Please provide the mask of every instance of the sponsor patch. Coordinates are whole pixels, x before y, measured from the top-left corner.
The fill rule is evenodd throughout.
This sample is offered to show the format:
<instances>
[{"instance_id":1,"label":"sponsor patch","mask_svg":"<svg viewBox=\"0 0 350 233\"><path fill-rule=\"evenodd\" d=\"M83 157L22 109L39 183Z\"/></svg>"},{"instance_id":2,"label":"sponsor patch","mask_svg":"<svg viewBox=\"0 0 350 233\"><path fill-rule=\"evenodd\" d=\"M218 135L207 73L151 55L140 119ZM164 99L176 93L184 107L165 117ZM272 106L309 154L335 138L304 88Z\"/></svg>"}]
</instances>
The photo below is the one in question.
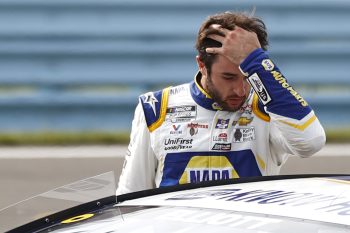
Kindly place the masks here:
<instances>
[{"instance_id":1,"label":"sponsor patch","mask_svg":"<svg viewBox=\"0 0 350 233\"><path fill-rule=\"evenodd\" d=\"M273 70L275 66L274 66L273 62L269 59L265 59L261 62L263 63L261 63L265 70L269 71Z\"/></svg>"},{"instance_id":2,"label":"sponsor patch","mask_svg":"<svg viewBox=\"0 0 350 233\"><path fill-rule=\"evenodd\" d=\"M254 90L257 94L259 98L265 106L267 104L271 101L271 98L260 78L257 74L258 73L255 73L249 77L248 76L248 80L250 84L253 88Z\"/></svg>"},{"instance_id":3,"label":"sponsor patch","mask_svg":"<svg viewBox=\"0 0 350 233\"><path fill-rule=\"evenodd\" d=\"M186 139L182 138L178 137L180 138L168 138L164 140L164 150L179 150L188 149L192 148L193 139Z\"/></svg>"},{"instance_id":4,"label":"sponsor patch","mask_svg":"<svg viewBox=\"0 0 350 233\"><path fill-rule=\"evenodd\" d=\"M253 127L249 127L251 128L236 128L234 134L233 141L234 143L238 143L250 141L255 140L255 128Z\"/></svg>"},{"instance_id":5,"label":"sponsor patch","mask_svg":"<svg viewBox=\"0 0 350 233\"><path fill-rule=\"evenodd\" d=\"M187 127L192 128L198 128L207 129L209 128L208 124L203 124L191 122L192 123L187 124Z\"/></svg>"},{"instance_id":6,"label":"sponsor patch","mask_svg":"<svg viewBox=\"0 0 350 233\"><path fill-rule=\"evenodd\" d=\"M226 134L228 133L220 133L219 135L215 136L213 136L213 141L216 142L227 142L228 135Z\"/></svg>"},{"instance_id":7,"label":"sponsor patch","mask_svg":"<svg viewBox=\"0 0 350 233\"><path fill-rule=\"evenodd\" d=\"M230 151L231 149L231 143L215 143L212 149L213 150L226 151Z\"/></svg>"},{"instance_id":8,"label":"sponsor patch","mask_svg":"<svg viewBox=\"0 0 350 233\"><path fill-rule=\"evenodd\" d=\"M204 181L215 180L219 180L235 178L239 177L233 166L230 162L226 156L213 156L207 155L209 156L196 156L192 157L188 164L179 181L179 184L190 183L196 183ZM204 164L210 164L209 166Z\"/></svg>"},{"instance_id":9,"label":"sponsor patch","mask_svg":"<svg viewBox=\"0 0 350 233\"><path fill-rule=\"evenodd\" d=\"M229 120L231 119L218 119L216 124L215 127L217 129L226 129L228 128Z\"/></svg>"},{"instance_id":10,"label":"sponsor patch","mask_svg":"<svg viewBox=\"0 0 350 233\"><path fill-rule=\"evenodd\" d=\"M273 74L274 79L280 83L282 87L286 89L294 96L297 101L301 103L301 105L305 107L308 106L308 103L302 98L298 92L293 89L293 87L288 84L286 80L282 75L280 72L276 71L271 71L272 76Z\"/></svg>"},{"instance_id":11,"label":"sponsor patch","mask_svg":"<svg viewBox=\"0 0 350 233\"><path fill-rule=\"evenodd\" d=\"M198 132L198 128L193 128L192 126L189 130L190 135L193 136L197 134Z\"/></svg>"},{"instance_id":12,"label":"sponsor patch","mask_svg":"<svg viewBox=\"0 0 350 233\"><path fill-rule=\"evenodd\" d=\"M248 117L250 118L246 117L241 117L237 120L239 121L233 121L233 124L234 126L237 125L237 122L239 126L246 126L252 122L253 118L254 117Z\"/></svg>"},{"instance_id":13,"label":"sponsor patch","mask_svg":"<svg viewBox=\"0 0 350 233\"><path fill-rule=\"evenodd\" d=\"M171 88L169 92L169 95L176 95L186 90L187 89L183 86L178 86L180 87Z\"/></svg>"},{"instance_id":14,"label":"sponsor patch","mask_svg":"<svg viewBox=\"0 0 350 233\"><path fill-rule=\"evenodd\" d=\"M209 128L208 124L202 124L196 123L190 122L192 123L188 123L187 126L189 128L189 132L191 136L193 136L197 134L198 133L198 129L207 129Z\"/></svg>"},{"instance_id":15,"label":"sponsor patch","mask_svg":"<svg viewBox=\"0 0 350 233\"><path fill-rule=\"evenodd\" d=\"M204 181L215 180L220 180L229 179L231 178L231 174L230 174L232 169L216 169L210 168L212 169L203 169L189 170L188 168L188 176L190 180L190 183L196 183Z\"/></svg>"},{"instance_id":16,"label":"sponsor patch","mask_svg":"<svg viewBox=\"0 0 350 233\"><path fill-rule=\"evenodd\" d=\"M175 125L177 124L173 124L172 126L172 130L170 132L171 135L178 135L183 134L183 131L181 125L179 124Z\"/></svg>"},{"instance_id":17,"label":"sponsor patch","mask_svg":"<svg viewBox=\"0 0 350 233\"><path fill-rule=\"evenodd\" d=\"M167 108L166 115L166 121L169 121L173 123L181 122L185 122L190 121L196 118L197 114L196 106L192 106L191 105L187 106L179 106Z\"/></svg>"},{"instance_id":18,"label":"sponsor patch","mask_svg":"<svg viewBox=\"0 0 350 233\"><path fill-rule=\"evenodd\" d=\"M248 105L244 105L240 108L239 112L242 113L251 114L252 112L252 105L250 104L246 104Z\"/></svg>"}]
</instances>

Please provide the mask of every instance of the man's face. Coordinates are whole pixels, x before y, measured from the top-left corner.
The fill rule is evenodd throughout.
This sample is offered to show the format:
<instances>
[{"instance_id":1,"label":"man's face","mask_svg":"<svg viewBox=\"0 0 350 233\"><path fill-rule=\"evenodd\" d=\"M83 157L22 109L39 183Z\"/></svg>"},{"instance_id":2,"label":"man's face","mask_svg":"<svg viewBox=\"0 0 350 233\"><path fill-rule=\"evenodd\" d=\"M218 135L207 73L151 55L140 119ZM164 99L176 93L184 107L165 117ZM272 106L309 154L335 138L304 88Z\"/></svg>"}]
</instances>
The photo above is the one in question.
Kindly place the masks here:
<instances>
[{"instance_id":1,"label":"man's face","mask_svg":"<svg viewBox=\"0 0 350 233\"><path fill-rule=\"evenodd\" d=\"M235 111L239 110L244 103L248 95L250 90L250 86L246 80L244 76L236 65L232 64L228 59L221 55L218 55L217 60L212 64L211 75L207 74L207 79L205 88L208 93L224 110L229 111Z\"/></svg>"}]
</instances>

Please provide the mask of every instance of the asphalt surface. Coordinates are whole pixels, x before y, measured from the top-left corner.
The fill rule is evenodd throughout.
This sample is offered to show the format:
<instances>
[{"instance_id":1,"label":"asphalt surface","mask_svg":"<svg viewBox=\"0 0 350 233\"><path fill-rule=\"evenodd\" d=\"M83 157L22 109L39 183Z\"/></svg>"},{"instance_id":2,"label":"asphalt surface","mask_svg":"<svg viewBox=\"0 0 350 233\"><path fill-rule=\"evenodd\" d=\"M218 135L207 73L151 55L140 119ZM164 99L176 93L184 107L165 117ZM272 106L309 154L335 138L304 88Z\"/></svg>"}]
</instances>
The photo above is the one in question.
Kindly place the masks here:
<instances>
[{"instance_id":1,"label":"asphalt surface","mask_svg":"<svg viewBox=\"0 0 350 233\"><path fill-rule=\"evenodd\" d=\"M114 171L116 180L117 181L121 170L124 154L126 150L126 145L120 146L85 146L63 147L0 147L0 210L17 202L58 187L67 184L89 177L101 174L110 171ZM342 173L350 173L350 144L329 144L310 159L302 159L295 157L290 157L282 169L281 174Z\"/></svg>"}]
</instances>

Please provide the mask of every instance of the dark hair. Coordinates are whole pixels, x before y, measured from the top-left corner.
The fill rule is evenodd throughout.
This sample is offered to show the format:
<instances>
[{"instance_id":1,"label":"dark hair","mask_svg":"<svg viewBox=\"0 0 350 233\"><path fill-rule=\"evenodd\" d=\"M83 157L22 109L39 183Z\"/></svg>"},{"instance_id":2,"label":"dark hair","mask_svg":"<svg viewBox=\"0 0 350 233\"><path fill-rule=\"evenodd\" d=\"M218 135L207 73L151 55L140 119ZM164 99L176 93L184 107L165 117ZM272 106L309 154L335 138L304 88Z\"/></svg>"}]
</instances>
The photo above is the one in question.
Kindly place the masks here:
<instances>
[{"instance_id":1,"label":"dark hair","mask_svg":"<svg viewBox=\"0 0 350 233\"><path fill-rule=\"evenodd\" d=\"M213 34L218 34L220 33L216 30L208 27L213 24L218 24L225 28L230 30L234 30L235 25L236 25L248 31L251 31L256 33L262 49L267 50L268 42L268 38L265 24L261 19L251 16L246 13L241 12L237 13L233 12L225 12L209 16L202 24L199 30L196 43L196 48L198 52L200 60L205 63L204 64L210 74L212 64L215 60L216 56L217 55L213 54L206 53L205 49L209 47L222 47L221 43L211 39L206 36Z\"/></svg>"}]
</instances>

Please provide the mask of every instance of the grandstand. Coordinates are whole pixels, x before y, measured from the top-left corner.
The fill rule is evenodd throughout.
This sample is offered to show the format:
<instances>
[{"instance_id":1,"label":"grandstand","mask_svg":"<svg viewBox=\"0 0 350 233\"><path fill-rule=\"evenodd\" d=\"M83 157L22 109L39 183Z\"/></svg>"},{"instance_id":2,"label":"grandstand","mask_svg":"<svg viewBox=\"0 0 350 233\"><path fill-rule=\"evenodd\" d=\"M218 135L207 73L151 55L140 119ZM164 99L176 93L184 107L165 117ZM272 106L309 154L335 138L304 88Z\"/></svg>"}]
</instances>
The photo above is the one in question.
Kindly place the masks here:
<instances>
[{"instance_id":1,"label":"grandstand","mask_svg":"<svg viewBox=\"0 0 350 233\"><path fill-rule=\"evenodd\" d=\"M350 59L350 2L346 0L327 1L323 0L292 1L254 0L218 1L202 0L195 1L127 0L0 0L0 132L75 131L126 131L130 130L132 115L140 94L147 91L191 81L196 71L194 42L198 28L207 15L222 11L233 10L255 11L255 15L263 19L267 26L270 37L270 55L288 79L317 112L320 120L326 128L337 128L350 127L350 75L347 71Z\"/></svg>"}]
</instances>

